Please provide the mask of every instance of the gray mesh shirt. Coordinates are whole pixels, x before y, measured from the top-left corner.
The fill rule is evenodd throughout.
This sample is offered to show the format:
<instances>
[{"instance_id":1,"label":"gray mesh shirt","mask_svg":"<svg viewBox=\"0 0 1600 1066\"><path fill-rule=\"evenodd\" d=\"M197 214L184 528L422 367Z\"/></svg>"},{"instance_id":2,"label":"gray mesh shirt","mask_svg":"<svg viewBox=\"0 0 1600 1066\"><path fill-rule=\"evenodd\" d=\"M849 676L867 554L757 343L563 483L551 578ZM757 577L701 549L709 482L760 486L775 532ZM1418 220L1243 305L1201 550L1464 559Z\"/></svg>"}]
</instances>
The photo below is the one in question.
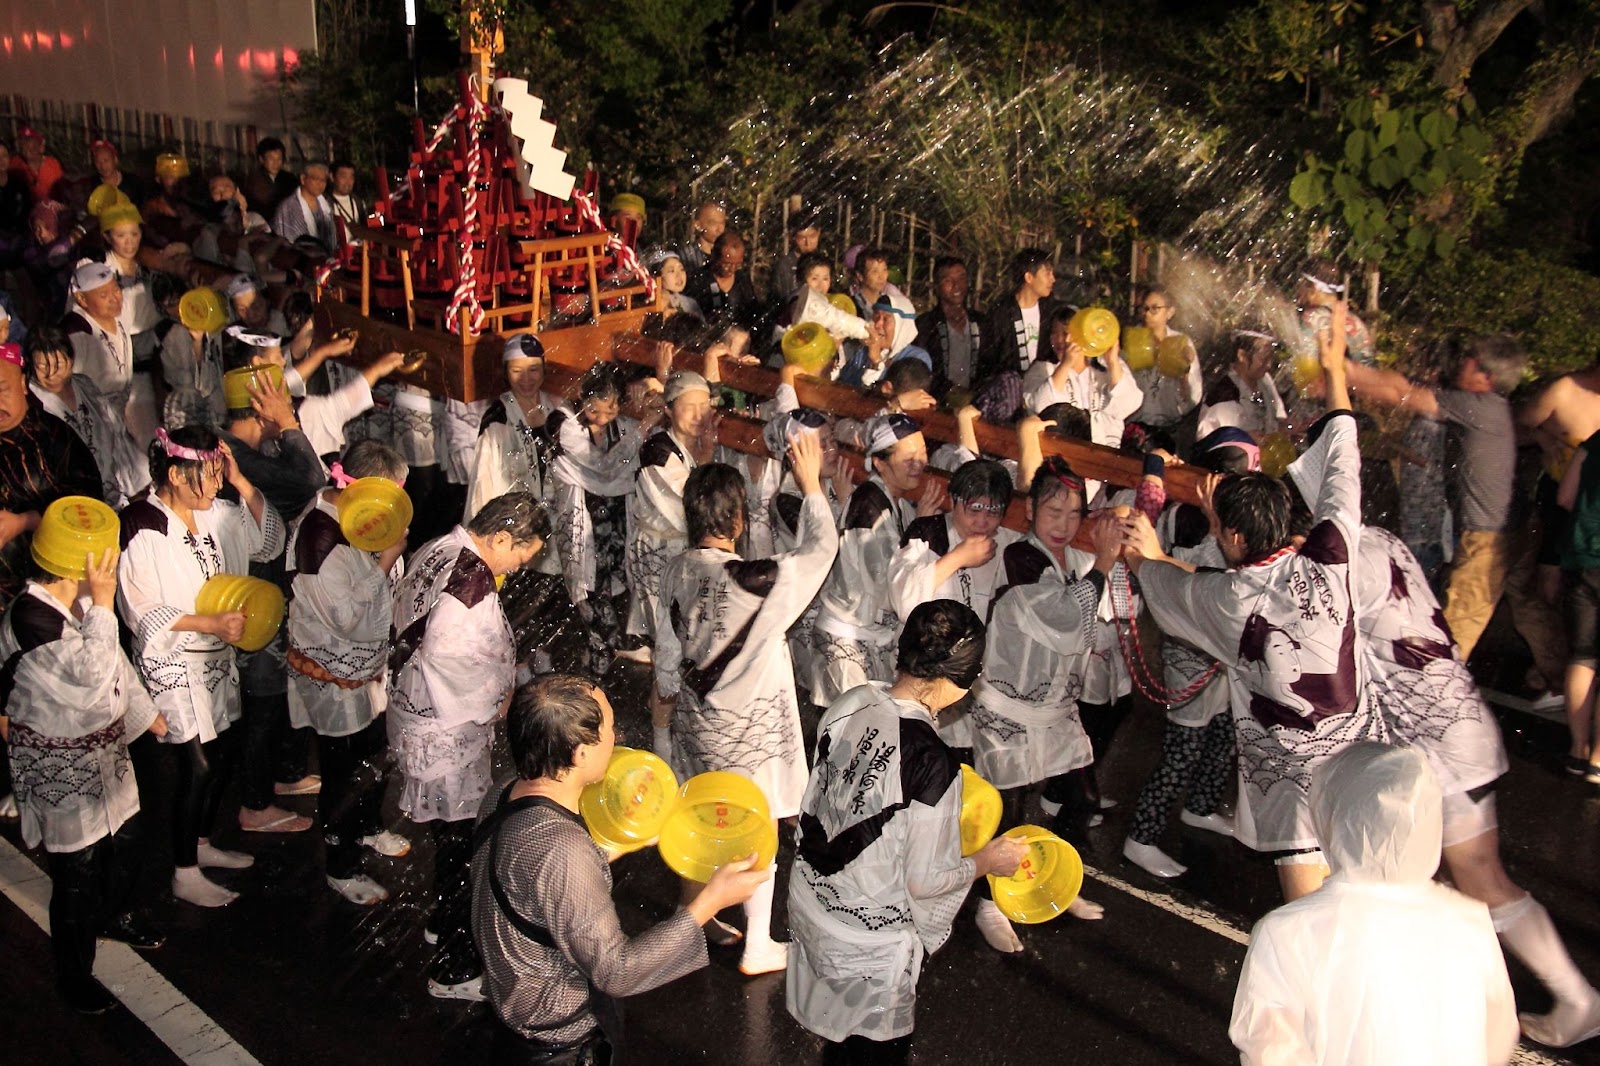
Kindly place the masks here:
<instances>
[{"instance_id":1,"label":"gray mesh shirt","mask_svg":"<svg viewBox=\"0 0 1600 1066\"><path fill-rule=\"evenodd\" d=\"M506 894L523 918L549 931L559 950L546 947L521 934L499 908L487 876L490 842L484 840L473 858L473 932L484 962L484 992L500 1020L523 1036L551 1043L574 1043L588 1036L598 1023L590 1010L557 1029L543 1028L581 1010L591 982L603 994L619 998L654 989L708 964L705 936L690 914L681 907L667 920L630 939L623 931L611 896L612 878L605 856L591 840L579 815L543 803L510 814L500 827L497 872ZM505 782L486 795L480 818L486 818L499 806Z\"/></svg>"}]
</instances>

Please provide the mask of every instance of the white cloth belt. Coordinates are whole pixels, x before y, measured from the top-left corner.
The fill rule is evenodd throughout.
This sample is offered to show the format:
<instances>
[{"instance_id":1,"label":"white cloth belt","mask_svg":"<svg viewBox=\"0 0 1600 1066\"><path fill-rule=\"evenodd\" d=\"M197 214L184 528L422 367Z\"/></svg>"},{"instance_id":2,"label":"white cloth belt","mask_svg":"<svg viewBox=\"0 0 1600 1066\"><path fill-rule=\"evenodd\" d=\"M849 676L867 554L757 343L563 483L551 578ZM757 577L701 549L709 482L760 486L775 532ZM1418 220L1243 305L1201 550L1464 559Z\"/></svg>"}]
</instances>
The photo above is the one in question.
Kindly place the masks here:
<instances>
[{"instance_id":1,"label":"white cloth belt","mask_svg":"<svg viewBox=\"0 0 1600 1066\"><path fill-rule=\"evenodd\" d=\"M818 614L814 624L815 628L832 636L847 640L857 640L880 646L893 642L894 632L887 627L877 626L865 627L841 620L824 611Z\"/></svg>"},{"instance_id":2,"label":"white cloth belt","mask_svg":"<svg viewBox=\"0 0 1600 1066\"><path fill-rule=\"evenodd\" d=\"M974 698L985 707L1026 726L1035 727L1049 726L1069 716L1076 707L1076 701L1068 701L1054 706L1023 701L1010 697L980 678L973 689Z\"/></svg>"}]
</instances>

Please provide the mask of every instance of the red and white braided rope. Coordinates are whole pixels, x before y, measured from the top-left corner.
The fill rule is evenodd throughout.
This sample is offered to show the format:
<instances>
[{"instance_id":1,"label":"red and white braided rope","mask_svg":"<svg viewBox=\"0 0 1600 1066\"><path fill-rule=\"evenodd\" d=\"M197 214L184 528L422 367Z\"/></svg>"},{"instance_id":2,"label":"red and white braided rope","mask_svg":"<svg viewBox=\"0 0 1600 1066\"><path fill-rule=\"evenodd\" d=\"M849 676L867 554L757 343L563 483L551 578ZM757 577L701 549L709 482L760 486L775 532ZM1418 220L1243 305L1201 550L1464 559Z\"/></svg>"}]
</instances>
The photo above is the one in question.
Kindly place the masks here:
<instances>
[{"instance_id":1,"label":"red and white braided rope","mask_svg":"<svg viewBox=\"0 0 1600 1066\"><path fill-rule=\"evenodd\" d=\"M657 281L642 266L634 249L624 243L618 233L610 232L606 245L606 252L616 257L620 267L638 278L644 286L648 298L652 303L657 297ZM575 189L572 195L583 219L596 230L604 232L605 226L595 200L584 191Z\"/></svg>"},{"instance_id":2,"label":"red and white braided rope","mask_svg":"<svg viewBox=\"0 0 1600 1066\"><path fill-rule=\"evenodd\" d=\"M1112 623L1133 684L1142 695L1153 702L1174 706L1185 703L1205 688L1221 667L1216 660L1196 679L1180 689L1168 689L1159 681L1145 658L1136 620L1136 613L1132 608L1128 572L1122 564L1113 568L1110 578L1113 614Z\"/></svg>"},{"instance_id":3,"label":"red and white braided rope","mask_svg":"<svg viewBox=\"0 0 1600 1066\"><path fill-rule=\"evenodd\" d=\"M463 214L457 233L458 253L460 262L457 285L447 310L447 318L454 324L463 310L468 312L465 332L475 334L482 330L486 316L478 298L478 273L473 247L478 225L479 207L479 179L481 175L481 129L488 119L488 112L474 90L469 95L469 106L462 129L463 139L467 154L463 198Z\"/></svg>"}]
</instances>

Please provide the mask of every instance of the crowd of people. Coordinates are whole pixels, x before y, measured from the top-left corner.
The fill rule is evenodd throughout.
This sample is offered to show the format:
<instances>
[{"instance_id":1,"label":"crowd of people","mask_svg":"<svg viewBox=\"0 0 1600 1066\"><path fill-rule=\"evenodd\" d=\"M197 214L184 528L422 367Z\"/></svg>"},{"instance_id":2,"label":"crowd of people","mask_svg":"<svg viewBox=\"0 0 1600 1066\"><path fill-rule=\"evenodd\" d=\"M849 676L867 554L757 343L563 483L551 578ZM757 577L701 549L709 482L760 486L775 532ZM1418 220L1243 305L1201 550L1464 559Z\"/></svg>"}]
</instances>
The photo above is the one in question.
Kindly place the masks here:
<instances>
[{"instance_id":1,"label":"crowd of people","mask_svg":"<svg viewBox=\"0 0 1600 1066\"><path fill-rule=\"evenodd\" d=\"M532 332L497 337L506 391L473 405L431 396L397 376L401 352L352 367L353 337L317 338L308 297L239 236L265 222L280 240L336 244L364 213L347 166L283 169L283 145L263 140L257 173L208 178L208 201L188 199L185 165L162 161L148 187L98 141L78 182L24 129L0 189L0 288L0 382L0 639L12 815L50 863L56 977L70 1005L99 1012L115 1000L90 974L97 936L160 947L132 892L144 849L128 743L149 731L176 765L170 891L183 904L216 909L237 898L206 871L249 867L253 855L213 844L216 832L298 833L316 824L274 798L317 793L328 888L358 906L389 898L362 855L404 856L418 832L433 841L430 993L491 1002L498 1061L585 1061L621 1042L620 999L706 965L708 945L740 945L744 974L786 971L789 1010L837 1062L906 1062L922 960L944 944L975 882L974 925L995 952L1024 948L983 877L1014 872L1026 849L1003 835L963 858L959 827L963 760L1002 792L1002 830L1040 817L1080 848L1116 801L1099 784L1137 692L1166 710L1160 763L1139 794L1122 855L1157 879L1186 872L1164 845L1171 817L1273 856L1287 907L1262 922L1247 958L1231 1032L1247 1061L1389 1062L1391 1027L1412 1024L1405 1061L1506 1061L1519 1028L1493 935L1549 987L1556 1006L1520 1020L1525 1035L1561 1047L1600 1033L1600 996L1570 959L1547 913L1500 866L1494 784L1509 768L1498 727L1466 663L1503 596L1534 655L1531 689L1565 686L1573 738L1566 768L1600 784L1594 684L1600 593L1600 370L1574 374L1517 397L1525 360L1510 337L1462 337L1437 353L1438 380L1417 383L1379 367L1331 263L1313 263L1297 278L1298 333L1235 322L1202 360L1171 290L1145 285L1133 305L1158 361L1085 341L1046 252L1024 248L988 314L971 306L967 264L952 256L934 264L936 304L919 314L879 248L852 248L839 292L814 219L798 215L763 295L720 205L698 208L690 242L642 257L663 285L657 368L600 360L565 395L546 390L544 346ZM580 791L605 775L616 719L601 685L618 657L649 668L651 744L682 778L717 769L749 777L793 838L786 940L772 928L778 868L741 860L684 889L673 918L631 939L620 930L606 861L576 816ZM31 547L32 535L64 497L93 497L118 511L121 551L86 559L83 577L57 574ZM516 572L548 584L583 643L571 663L517 642L498 588ZM221 573L262 578L289 598L282 632L262 651L239 652L245 612L201 613L200 589ZM410 533L376 552L352 545L339 520L341 494L362 478L392 482L415 501ZM872 395L879 413L860 421L802 405L784 337L810 323L833 342L814 374ZM203 324L180 314L181 291L140 250L175 236L233 269L211 297L225 314ZM722 368L761 362L780 368L754 452L721 444ZM1121 449L1143 472L1128 486L1085 479L1043 442L1055 438ZM1351 398L1412 413L1395 470ZM1181 463L1203 471L1199 501L1169 500L1166 474ZM955 413L958 440L929 441L917 415L942 406ZM1517 468L1518 441L1543 448L1544 467L1531 482ZM1386 988L1429 996L1438 1009L1404 1016ZM1014 434L1014 452L985 454L983 423ZM1353 925L1369 930L1370 953L1331 947ZM89 184L93 215L51 199ZM516 774L496 783L492 755L503 738ZM1104 909L1080 895L1069 919L1101 920ZM402 821L385 825L382 800L392 779ZM1382 977L1358 1002L1326 995ZM1455 892L1427 885L1442 860ZM1004 524L1019 496L1026 528Z\"/></svg>"}]
</instances>

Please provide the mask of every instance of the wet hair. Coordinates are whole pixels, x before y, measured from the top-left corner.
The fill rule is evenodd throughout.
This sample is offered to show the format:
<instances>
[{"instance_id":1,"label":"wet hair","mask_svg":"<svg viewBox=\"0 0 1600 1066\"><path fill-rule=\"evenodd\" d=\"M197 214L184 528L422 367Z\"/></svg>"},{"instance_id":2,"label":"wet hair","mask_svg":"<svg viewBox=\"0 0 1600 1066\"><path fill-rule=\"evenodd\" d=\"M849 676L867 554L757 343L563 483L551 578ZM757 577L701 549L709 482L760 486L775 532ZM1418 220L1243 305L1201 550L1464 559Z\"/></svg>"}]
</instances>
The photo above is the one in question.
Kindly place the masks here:
<instances>
[{"instance_id":1,"label":"wet hair","mask_svg":"<svg viewBox=\"0 0 1600 1066\"><path fill-rule=\"evenodd\" d=\"M1053 426L1048 428L1047 432L1052 435L1064 439L1090 442L1092 431L1089 411L1063 401L1050 405L1038 413L1042 420L1055 422Z\"/></svg>"},{"instance_id":2,"label":"wet hair","mask_svg":"<svg viewBox=\"0 0 1600 1066\"><path fill-rule=\"evenodd\" d=\"M1176 445L1170 433L1164 429L1146 423L1135 421L1127 421L1124 426L1124 430L1120 445L1121 450L1146 455L1158 449L1170 452L1176 452Z\"/></svg>"},{"instance_id":3,"label":"wet hair","mask_svg":"<svg viewBox=\"0 0 1600 1066\"><path fill-rule=\"evenodd\" d=\"M972 501L986 499L1003 504L1009 503L1013 490L1010 474L1000 462L986 459L975 459L964 463L951 475L948 486L948 492L952 500Z\"/></svg>"},{"instance_id":4,"label":"wet hair","mask_svg":"<svg viewBox=\"0 0 1600 1066\"><path fill-rule=\"evenodd\" d=\"M1044 332L1047 339L1058 325L1063 326L1068 325L1077 313L1077 309L1069 305L1061 305L1054 309L1044 328Z\"/></svg>"},{"instance_id":5,"label":"wet hair","mask_svg":"<svg viewBox=\"0 0 1600 1066\"><path fill-rule=\"evenodd\" d=\"M683 498L689 545L695 548L706 537L732 538L736 535L738 518L746 513L747 497L743 476L734 468L726 464L713 462L697 466L691 471L685 484Z\"/></svg>"},{"instance_id":6,"label":"wet hair","mask_svg":"<svg viewBox=\"0 0 1600 1066\"><path fill-rule=\"evenodd\" d=\"M665 320L656 335L660 339L690 354L703 354L720 335L723 329L717 324L708 324L702 317L689 313L678 313Z\"/></svg>"},{"instance_id":7,"label":"wet hair","mask_svg":"<svg viewBox=\"0 0 1600 1066\"><path fill-rule=\"evenodd\" d=\"M898 641L897 670L911 677L929 680L944 678L963 690L971 688L982 669L986 638L984 624L972 609L957 601L941 599L922 603L913 610L907 620Z\"/></svg>"},{"instance_id":8,"label":"wet hair","mask_svg":"<svg viewBox=\"0 0 1600 1066\"><path fill-rule=\"evenodd\" d=\"M223 373L251 366L257 354L265 350L254 346L238 338L224 334L221 339Z\"/></svg>"},{"instance_id":9,"label":"wet hair","mask_svg":"<svg viewBox=\"0 0 1600 1066\"><path fill-rule=\"evenodd\" d=\"M614 364L603 362L596 362L583 374L578 383L577 406L580 410L589 400L620 400L622 389Z\"/></svg>"},{"instance_id":10,"label":"wet hair","mask_svg":"<svg viewBox=\"0 0 1600 1066\"><path fill-rule=\"evenodd\" d=\"M1458 357L1447 380L1454 383L1467 359L1472 359L1489 376L1494 391L1503 396L1509 395L1521 382L1526 365L1526 355L1516 340L1504 333L1471 337L1460 345Z\"/></svg>"},{"instance_id":11,"label":"wet hair","mask_svg":"<svg viewBox=\"0 0 1600 1066\"><path fill-rule=\"evenodd\" d=\"M1075 490L1080 498L1080 513L1087 513L1087 494L1084 479L1074 471L1065 459L1053 455L1045 457L1034 477L1029 489L1029 500L1036 509L1057 496Z\"/></svg>"},{"instance_id":12,"label":"wet hair","mask_svg":"<svg viewBox=\"0 0 1600 1066\"><path fill-rule=\"evenodd\" d=\"M1035 273L1042 267L1053 263L1052 257L1048 251L1037 247L1028 247L1020 250L1013 256L1010 266L1010 272L1013 290L1020 290L1026 283L1026 276Z\"/></svg>"},{"instance_id":13,"label":"wet hair","mask_svg":"<svg viewBox=\"0 0 1600 1066\"><path fill-rule=\"evenodd\" d=\"M330 177L339 171L345 169L349 169L359 175L354 163L346 159L341 159L333 162L329 168Z\"/></svg>"},{"instance_id":14,"label":"wet hair","mask_svg":"<svg viewBox=\"0 0 1600 1066\"><path fill-rule=\"evenodd\" d=\"M283 153L287 159L287 153L284 143L277 138L269 136L260 140L257 144L256 153L258 160L263 159L268 152L276 150Z\"/></svg>"},{"instance_id":15,"label":"wet hair","mask_svg":"<svg viewBox=\"0 0 1600 1066\"><path fill-rule=\"evenodd\" d=\"M820 217L815 211L802 211L791 215L787 227L787 231L791 236L799 233L807 229L820 229Z\"/></svg>"},{"instance_id":16,"label":"wet hair","mask_svg":"<svg viewBox=\"0 0 1600 1066\"><path fill-rule=\"evenodd\" d=\"M725 230L714 241L712 249L708 258L714 262L723 250L730 247L736 247L743 249L747 246L744 238L736 231L730 228Z\"/></svg>"},{"instance_id":17,"label":"wet hair","mask_svg":"<svg viewBox=\"0 0 1600 1066\"><path fill-rule=\"evenodd\" d=\"M506 720L506 733L511 756L520 778L527 780L557 777L572 767L578 750L583 745L599 743L604 713L594 693L598 685L592 679L568 674L547 674L521 686L513 694Z\"/></svg>"},{"instance_id":18,"label":"wet hair","mask_svg":"<svg viewBox=\"0 0 1600 1066\"><path fill-rule=\"evenodd\" d=\"M1142 312L1142 305L1152 296L1162 296L1170 305L1173 301L1170 291L1166 286L1158 284L1147 284L1136 287L1136 301Z\"/></svg>"},{"instance_id":19,"label":"wet hair","mask_svg":"<svg viewBox=\"0 0 1600 1066\"><path fill-rule=\"evenodd\" d=\"M931 369L919 359L907 357L895 360L890 366L885 378L892 396L898 396L904 393L920 389L925 391L934 383Z\"/></svg>"},{"instance_id":20,"label":"wet hair","mask_svg":"<svg viewBox=\"0 0 1600 1066\"><path fill-rule=\"evenodd\" d=\"M313 317L315 310L310 293L303 290L294 290L287 298L283 307L283 312L288 329L288 337L296 336L305 323Z\"/></svg>"},{"instance_id":21,"label":"wet hair","mask_svg":"<svg viewBox=\"0 0 1600 1066\"><path fill-rule=\"evenodd\" d=\"M1289 538L1308 536L1314 523L1314 515L1310 505L1300 490L1298 482L1292 477L1286 476L1280 480L1289 496Z\"/></svg>"},{"instance_id":22,"label":"wet hair","mask_svg":"<svg viewBox=\"0 0 1600 1066\"><path fill-rule=\"evenodd\" d=\"M966 269L966 261L960 257L947 255L936 259L933 268L933 275L936 284L946 271L957 268Z\"/></svg>"},{"instance_id":23,"label":"wet hair","mask_svg":"<svg viewBox=\"0 0 1600 1066\"><path fill-rule=\"evenodd\" d=\"M817 267L825 267L829 269L831 282L832 263L828 257L818 252L811 252L800 256L796 262L795 273L795 278L799 283L804 284L810 272Z\"/></svg>"},{"instance_id":24,"label":"wet hair","mask_svg":"<svg viewBox=\"0 0 1600 1066\"><path fill-rule=\"evenodd\" d=\"M152 440L148 452L149 466L153 491L158 492L169 485L169 472L173 473L194 492L199 493L202 479L207 461L186 459L168 455L161 440ZM217 449L220 443L219 435L203 425L186 425L167 432L173 445L205 452Z\"/></svg>"},{"instance_id":25,"label":"wet hair","mask_svg":"<svg viewBox=\"0 0 1600 1066\"><path fill-rule=\"evenodd\" d=\"M409 465L403 456L393 447L373 439L365 439L350 444L341 455L340 464L345 474L353 478L380 477L397 482L405 481L409 474Z\"/></svg>"},{"instance_id":26,"label":"wet hair","mask_svg":"<svg viewBox=\"0 0 1600 1066\"><path fill-rule=\"evenodd\" d=\"M1257 324L1250 324L1235 330L1231 337L1233 350L1229 357L1230 363L1238 361L1240 350L1251 358L1265 351L1281 346L1270 328ZM1254 334L1269 334L1267 337Z\"/></svg>"},{"instance_id":27,"label":"wet hair","mask_svg":"<svg viewBox=\"0 0 1600 1066\"><path fill-rule=\"evenodd\" d=\"M70 358L74 358L75 354L70 342L64 331L56 326L43 325L34 328L29 334L24 349L24 375L31 378L39 356L48 353L63 352Z\"/></svg>"},{"instance_id":28,"label":"wet hair","mask_svg":"<svg viewBox=\"0 0 1600 1066\"><path fill-rule=\"evenodd\" d=\"M308 172L315 169L320 169L331 179L331 170L327 164L319 159L312 159L304 164L301 168L301 175L303 177Z\"/></svg>"},{"instance_id":29,"label":"wet hair","mask_svg":"<svg viewBox=\"0 0 1600 1066\"><path fill-rule=\"evenodd\" d=\"M536 497L527 492L513 491L491 499L466 525L467 531L485 539L501 532L509 533L514 544L523 545L539 540L548 540L551 524L547 511Z\"/></svg>"},{"instance_id":30,"label":"wet hair","mask_svg":"<svg viewBox=\"0 0 1600 1066\"><path fill-rule=\"evenodd\" d=\"M1242 448L1232 445L1222 445L1192 456L1191 462L1196 466L1215 473L1228 474L1242 474L1251 472L1250 457Z\"/></svg>"},{"instance_id":31,"label":"wet hair","mask_svg":"<svg viewBox=\"0 0 1600 1066\"><path fill-rule=\"evenodd\" d=\"M1243 538L1245 562L1259 560L1284 547L1290 541L1292 503L1289 491L1282 481L1259 471L1226 476L1216 488L1213 502L1218 521L1223 528L1233 530Z\"/></svg>"},{"instance_id":32,"label":"wet hair","mask_svg":"<svg viewBox=\"0 0 1600 1066\"><path fill-rule=\"evenodd\" d=\"M866 264L870 261L882 262L887 268L889 262L888 252L880 247L873 246L862 249L858 254L855 261L854 272L865 276Z\"/></svg>"}]
</instances>

